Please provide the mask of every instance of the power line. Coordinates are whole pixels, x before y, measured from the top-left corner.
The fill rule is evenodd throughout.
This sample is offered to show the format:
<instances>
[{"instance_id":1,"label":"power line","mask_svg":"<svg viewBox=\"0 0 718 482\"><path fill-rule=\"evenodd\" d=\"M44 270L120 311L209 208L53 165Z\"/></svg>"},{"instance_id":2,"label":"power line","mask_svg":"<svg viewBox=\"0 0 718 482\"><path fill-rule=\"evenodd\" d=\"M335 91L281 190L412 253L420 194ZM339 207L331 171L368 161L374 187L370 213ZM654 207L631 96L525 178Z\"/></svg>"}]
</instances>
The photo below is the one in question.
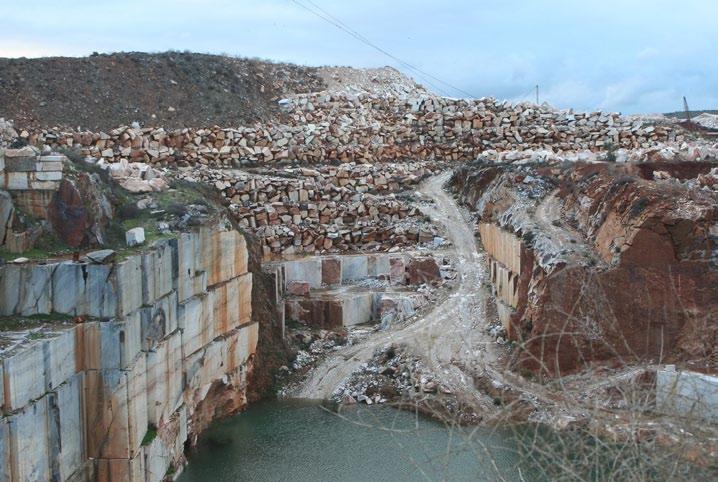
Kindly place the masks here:
<instances>
[{"instance_id":1,"label":"power line","mask_svg":"<svg viewBox=\"0 0 718 482\"><path fill-rule=\"evenodd\" d=\"M339 20L324 15L295 0L289 0L323 20L329 23L355 38L363 43L370 45L373 48L378 48L373 45L367 39L357 32L354 31L349 28ZM424 81L443 95L447 95L446 91L423 76ZM398 62L408 68L412 68L412 66L399 59Z\"/></svg>"},{"instance_id":2,"label":"power line","mask_svg":"<svg viewBox=\"0 0 718 482\"><path fill-rule=\"evenodd\" d=\"M461 93L469 97L477 97L472 94L441 79L417 67L390 53L350 27L344 22L331 14L311 0L305 0L315 8L311 8L297 0L289 0L297 5L355 38L365 44L397 62L401 65L421 75L422 77L432 79ZM440 92L445 91L441 88L427 80L427 82Z\"/></svg>"}]
</instances>

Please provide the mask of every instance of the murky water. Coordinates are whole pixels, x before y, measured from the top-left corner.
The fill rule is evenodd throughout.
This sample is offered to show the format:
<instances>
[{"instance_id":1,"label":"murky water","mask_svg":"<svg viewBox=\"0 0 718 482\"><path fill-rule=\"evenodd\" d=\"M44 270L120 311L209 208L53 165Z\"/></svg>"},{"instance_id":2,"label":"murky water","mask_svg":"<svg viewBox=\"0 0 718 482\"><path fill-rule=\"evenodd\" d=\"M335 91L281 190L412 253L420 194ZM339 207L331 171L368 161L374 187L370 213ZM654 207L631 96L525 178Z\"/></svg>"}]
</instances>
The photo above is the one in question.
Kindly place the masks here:
<instances>
[{"instance_id":1,"label":"murky water","mask_svg":"<svg viewBox=\"0 0 718 482\"><path fill-rule=\"evenodd\" d=\"M259 404L239 415L216 424L201 439L198 449L190 458L190 463L181 477L180 482L233 481L394 481L439 480L461 481L530 480L525 470L520 474L514 449L512 431L475 428L453 428L412 413L379 406L358 406L337 415L315 404L292 401L278 401Z\"/></svg>"}]
</instances>

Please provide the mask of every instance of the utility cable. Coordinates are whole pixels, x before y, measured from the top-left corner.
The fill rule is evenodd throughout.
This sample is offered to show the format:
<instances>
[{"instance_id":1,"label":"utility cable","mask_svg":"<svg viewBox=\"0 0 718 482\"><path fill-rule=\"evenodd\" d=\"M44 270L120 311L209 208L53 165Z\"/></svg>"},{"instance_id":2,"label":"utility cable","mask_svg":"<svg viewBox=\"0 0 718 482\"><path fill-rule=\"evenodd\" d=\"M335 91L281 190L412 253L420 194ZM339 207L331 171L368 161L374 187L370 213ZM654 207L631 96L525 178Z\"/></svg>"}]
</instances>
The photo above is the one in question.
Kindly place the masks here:
<instances>
[{"instance_id":1,"label":"utility cable","mask_svg":"<svg viewBox=\"0 0 718 482\"><path fill-rule=\"evenodd\" d=\"M378 51L406 68L418 73L422 77L431 79L444 85L471 98L475 98L476 96L437 77L415 66L392 54L353 29L344 22L331 14L311 0L305 0L315 8L311 8L298 0L289 0L292 2L316 16L329 23L363 43ZM446 91L428 80L426 82L436 89L441 93Z\"/></svg>"}]
</instances>

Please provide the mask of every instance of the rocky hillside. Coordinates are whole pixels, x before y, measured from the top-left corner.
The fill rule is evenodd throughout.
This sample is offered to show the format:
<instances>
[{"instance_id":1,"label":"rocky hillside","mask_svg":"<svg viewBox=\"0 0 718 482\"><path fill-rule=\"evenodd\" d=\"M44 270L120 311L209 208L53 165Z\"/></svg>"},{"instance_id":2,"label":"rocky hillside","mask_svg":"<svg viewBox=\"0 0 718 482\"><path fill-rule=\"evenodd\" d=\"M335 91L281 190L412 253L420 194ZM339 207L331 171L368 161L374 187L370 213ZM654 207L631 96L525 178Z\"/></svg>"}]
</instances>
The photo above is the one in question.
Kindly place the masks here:
<instances>
[{"instance_id":1,"label":"rocky hillside","mask_svg":"<svg viewBox=\"0 0 718 482\"><path fill-rule=\"evenodd\" d=\"M66 58L12 59L0 58L0 117L11 118L21 125L82 127L92 129L106 129L136 121L144 125L159 125L171 127L250 124L255 121L271 119L278 111L277 100L289 94L321 91L327 86L316 68L205 54L168 52L159 54L137 53L123 53L96 55L84 58Z\"/></svg>"}]
</instances>

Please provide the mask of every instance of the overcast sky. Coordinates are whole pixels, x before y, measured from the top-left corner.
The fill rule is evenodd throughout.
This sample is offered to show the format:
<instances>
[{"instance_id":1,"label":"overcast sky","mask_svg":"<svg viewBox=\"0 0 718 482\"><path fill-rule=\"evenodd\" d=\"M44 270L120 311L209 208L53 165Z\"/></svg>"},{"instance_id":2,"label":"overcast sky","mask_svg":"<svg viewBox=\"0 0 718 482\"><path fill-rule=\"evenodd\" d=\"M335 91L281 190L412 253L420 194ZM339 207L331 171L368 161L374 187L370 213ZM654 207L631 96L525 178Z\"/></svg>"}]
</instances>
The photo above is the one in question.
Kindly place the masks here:
<instances>
[{"instance_id":1,"label":"overcast sky","mask_svg":"<svg viewBox=\"0 0 718 482\"><path fill-rule=\"evenodd\" d=\"M540 84L541 98L556 106L617 111L626 113L675 111L682 108L681 96L686 95L692 108L718 108L718 0L311 0L364 36L402 60L474 96L490 96L517 101L533 99L532 86ZM0 40L0 57L65 55L78 57L97 52L187 50L265 58L311 65L349 65L359 67L391 65L407 71L396 62L298 6L294 0L81 0L77 1L37 0L30 2L0 0L3 19ZM446 94L459 97L463 94L430 79ZM426 84L425 79L415 75L416 81ZM310 7L310 0L296 0Z\"/></svg>"}]
</instances>

